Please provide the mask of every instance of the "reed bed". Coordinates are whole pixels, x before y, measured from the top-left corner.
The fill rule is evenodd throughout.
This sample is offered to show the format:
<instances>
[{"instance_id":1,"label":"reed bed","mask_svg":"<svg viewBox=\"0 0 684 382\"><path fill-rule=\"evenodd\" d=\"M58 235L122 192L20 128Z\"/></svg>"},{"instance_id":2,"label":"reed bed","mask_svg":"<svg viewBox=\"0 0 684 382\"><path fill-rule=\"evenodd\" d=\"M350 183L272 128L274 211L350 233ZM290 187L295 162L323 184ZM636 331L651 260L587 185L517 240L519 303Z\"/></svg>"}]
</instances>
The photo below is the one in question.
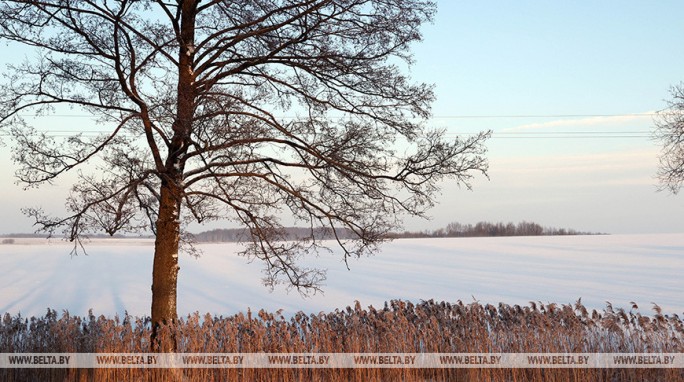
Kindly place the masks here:
<instances>
[{"instance_id":1,"label":"reed bed","mask_svg":"<svg viewBox=\"0 0 684 382\"><path fill-rule=\"evenodd\" d=\"M179 353L377 353L627 353L684 353L684 322L676 315L664 315L656 305L651 315L641 314L635 305L631 310L615 309L609 304L601 311L588 311L579 301L572 305L531 303L527 306L491 305L437 302L430 300L415 304L403 301L390 301L381 308L355 306L333 312L307 315L301 312L287 318L279 312L240 313L229 317L193 314L179 320L176 325L163 328L160 335L175 338ZM52 380L59 381L269 381L589 381L684 381L684 370L678 369L207 369L192 368L172 370L133 369L0 369L0 381ZM41 318L4 315L0 323L0 353L151 353L151 324L149 318L95 316L92 312L85 318L50 310Z\"/></svg>"}]
</instances>

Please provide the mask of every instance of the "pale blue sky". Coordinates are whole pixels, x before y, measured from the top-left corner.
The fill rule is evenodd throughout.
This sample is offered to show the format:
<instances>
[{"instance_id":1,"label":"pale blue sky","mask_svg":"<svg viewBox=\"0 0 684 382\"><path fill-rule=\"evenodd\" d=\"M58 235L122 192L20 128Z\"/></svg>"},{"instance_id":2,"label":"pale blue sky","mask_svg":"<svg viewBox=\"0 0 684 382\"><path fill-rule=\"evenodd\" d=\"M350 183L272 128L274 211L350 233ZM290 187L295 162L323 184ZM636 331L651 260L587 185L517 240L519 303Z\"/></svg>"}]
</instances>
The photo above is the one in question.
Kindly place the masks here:
<instances>
[{"instance_id":1,"label":"pale blue sky","mask_svg":"<svg viewBox=\"0 0 684 382\"><path fill-rule=\"evenodd\" d=\"M684 25L681 21L684 5L683 1L440 1L435 24L424 27L424 42L414 47L416 63L410 70L414 79L435 84L437 97L433 110L432 125L445 128L451 134L467 134L491 128L495 136L489 141L490 179L476 178L472 192L445 183L439 206L432 211L433 221L407 220L407 229L435 229L454 221L473 223L480 220L501 221L532 220L544 225L614 233L681 232L684 228L684 197L658 193L656 179L658 147L647 135L653 124L650 113L665 107L669 87L684 80ZM19 207L39 204L61 206L65 187L49 187L36 191L24 192L12 183L13 166L8 163L8 148L2 146L0 156L0 188L2 192L0 233L31 231L31 222L20 214ZM55 123L68 125L74 122L59 119Z\"/></svg>"},{"instance_id":2,"label":"pale blue sky","mask_svg":"<svg viewBox=\"0 0 684 382\"><path fill-rule=\"evenodd\" d=\"M684 25L681 20L683 1L439 1L439 12L434 24L425 28L425 41L414 49L417 62L413 70L415 78L436 84L437 100L434 105L435 124L456 134L491 128L495 136L489 141L490 180L477 179L472 192L461 190L450 185L445 186L441 205L434 210L432 226L446 225L449 221L475 222L479 220L504 221L534 220L542 224L613 233L681 232L684 228L684 198L656 192L656 179L658 147L648 136L653 124L652 116L626 116L664 109L669 87L684 80ZM546 118L505 118L500 116L527 116L550 116ZM462 116L494 116L498 118L466 118ZM575 118L555 117L561 115L579 115Z\"/></svg>"}]
</instances>

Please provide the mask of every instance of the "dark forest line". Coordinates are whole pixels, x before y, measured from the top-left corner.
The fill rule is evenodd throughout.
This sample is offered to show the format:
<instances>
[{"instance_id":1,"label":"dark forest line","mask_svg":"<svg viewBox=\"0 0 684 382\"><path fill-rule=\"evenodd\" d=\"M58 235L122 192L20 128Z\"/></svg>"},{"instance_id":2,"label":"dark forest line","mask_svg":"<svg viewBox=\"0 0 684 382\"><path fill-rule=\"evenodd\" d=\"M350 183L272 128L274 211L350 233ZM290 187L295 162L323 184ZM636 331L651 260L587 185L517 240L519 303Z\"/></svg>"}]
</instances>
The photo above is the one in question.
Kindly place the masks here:
<instances>
[{"instance_id":1,"label":"dark forest line","mask_svg":"<svg viewBox=\"0 0 684 382\"><path fill-rule=\"evenodd\" d=\"M475 224L463 224L456 222L450 223L445 227L434 230L416 231L408 231L387 234L388 238L396 239L407 238L480 237L527 236L552 236L575 235L596 235L602 233L596 233L580 231L574 229L545 227L537 223L523 221L515 224L511 222L507 223L500 222L496 223L486 222L479 222ZM199 242L232 242L249 240L249 232L245 229L215 229L192 235ZM313 228L288 227L283 229L285 237L289 240L297 240L310 238L313 230L313 236L318 240L336 239L331 229ZM353 239L355 235L352 231L344 229L338 229L336 235L340 240Z\"/></svg>"},{"instance_id":2,"label":"dark forest line","mask_svg":"<svg viewBox=\"0 0 684 382\"><path fill-rule=\"evenodd\" d=\"M500 222L495 223L483 221L475 224L463 224L456 222L449 223L446 227L435 230L421 231L414 232L408 231L399 234L395 234L394 238L425 238L448 237L493 237L516 236L556 236L579 235L604 235L605 233L586 232L568 228L545 227L537 223L524 221L515 224L511 222L506 223Z\"/></svg>"},{"instance_id":3,"label":"dark forest line","mask_svg":"<svg viewBox=\"0 0 684 382\"><path fill-rule=\"evenodd\" d=\"M500 222L495 223L482 221L475 224L464 224L453 222L444 227L435 230L409 231L388 234L387 237L391 239L412 238L439 238L462 237L494 237L517 236L555 236L578 235L603 235L604 233L589 232L566 228L545 227L537 223L524 221L515 224L511 222L506 223ZM355 239L355 234L349 229L338 229L334 234L330 228L284 227L282 237L286 240L304 240L313 236L318 240L330 240L337 239L344 240ZM214 229L190 235L197 242L241 242L250 240L250 232L246 229L232 228ZM37 234L23 233L17 234L0 235L0 238L7 238L0 243L5 244L12 244L11 238L44 238L46 234ZM143 236L134 236L114 235L113 238L153 238L153 235ZM90 238L108 238L113 236L101 234L89 235Z\"/></svg>"}]
</instances>

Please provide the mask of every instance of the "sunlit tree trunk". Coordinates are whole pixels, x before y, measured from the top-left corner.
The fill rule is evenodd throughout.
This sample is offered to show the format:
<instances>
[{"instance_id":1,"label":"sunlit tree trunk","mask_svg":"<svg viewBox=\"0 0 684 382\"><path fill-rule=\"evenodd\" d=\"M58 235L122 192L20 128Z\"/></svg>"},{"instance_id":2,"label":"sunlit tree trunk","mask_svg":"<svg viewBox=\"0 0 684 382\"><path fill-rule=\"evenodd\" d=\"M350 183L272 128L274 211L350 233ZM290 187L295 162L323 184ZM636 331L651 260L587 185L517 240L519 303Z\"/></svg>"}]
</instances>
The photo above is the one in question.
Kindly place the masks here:
<instances>
[{"instance_id":1,"label":"sunlit tree trunk","mask_svg":"<svg viewBox=\"0 0 684 382\"><path fill-rule=\"evenodd\" d=\"M156 226L156 237L153 270L151 318L153 323L153 343L157 342L157 331L160 325L169 325L175 323L177 316L177 281L179 268L178 263L180 228L179 214L180 210L180 203L176 193L166 184L162 186L158 220ZM162 350L175 350L175 344L169 343L164 344L158 343Z\"/></svg>"},{"instance_id":2,"label":"sunlit tree trunk","mask_svg":"<svg viewBox=\"0 0 684 382\"><path fill-rule=\"evenodd\" d=\"M155 329L162 325L175 323L177 316L177 298L178 258L180 235L180 222L184 160L192 128L195 104L194 75L194 47L196 0L186 0L181 5L181 23L177 90L178 90L176 118L173 125L173 137L169 146L165 165L166 171L162 178L159 211L156 227L156 237L153 273L151 318ZM161 345L161 350L175 351L175 343Z\"/></svg>"}]
</instances>

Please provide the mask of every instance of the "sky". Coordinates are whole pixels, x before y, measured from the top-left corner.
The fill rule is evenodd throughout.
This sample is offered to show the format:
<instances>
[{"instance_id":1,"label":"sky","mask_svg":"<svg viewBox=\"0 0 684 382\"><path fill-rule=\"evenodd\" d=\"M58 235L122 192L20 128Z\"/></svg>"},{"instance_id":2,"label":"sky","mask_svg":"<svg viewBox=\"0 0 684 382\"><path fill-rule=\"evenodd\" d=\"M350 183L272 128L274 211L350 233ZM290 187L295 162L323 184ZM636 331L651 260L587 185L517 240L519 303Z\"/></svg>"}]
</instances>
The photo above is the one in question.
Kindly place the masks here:
<instances>
[{"instance_id":1,"label":"sky","mask_svg":"<svg viewBox=\"0 0 684 382\"><path fill-rule=\"evenodd\" d=\"M405 228L411 230L437 229L451 222L474 223L481 221L533 221L543 225L606 233L663 233L684 231L684 197L657 191L658 143L651 138L654 112L666 107L670 87L684 81L684 26L680 19L684 11L684 2L678 1L470 1L438 0L438 13L433 24L424 26L424 41L413 47L415 63L408 72L415 81L435 84L436 96L430 126L445 129L450 137L465 136L484 130L493 130L493 137L488 141L489 179L481 176L474 179L471 191L446 181L429 221L410 218L405 221ZM41 205L49 211L59 212L68 188L68 179L60 184L27 191L14 184L15 167L9 160L9 141L0 149L0 234L32 231L32 222L21 214L20 207ZM64 119L55 119L55 125L74 123Z\"/></svg>"}]
</instances>

